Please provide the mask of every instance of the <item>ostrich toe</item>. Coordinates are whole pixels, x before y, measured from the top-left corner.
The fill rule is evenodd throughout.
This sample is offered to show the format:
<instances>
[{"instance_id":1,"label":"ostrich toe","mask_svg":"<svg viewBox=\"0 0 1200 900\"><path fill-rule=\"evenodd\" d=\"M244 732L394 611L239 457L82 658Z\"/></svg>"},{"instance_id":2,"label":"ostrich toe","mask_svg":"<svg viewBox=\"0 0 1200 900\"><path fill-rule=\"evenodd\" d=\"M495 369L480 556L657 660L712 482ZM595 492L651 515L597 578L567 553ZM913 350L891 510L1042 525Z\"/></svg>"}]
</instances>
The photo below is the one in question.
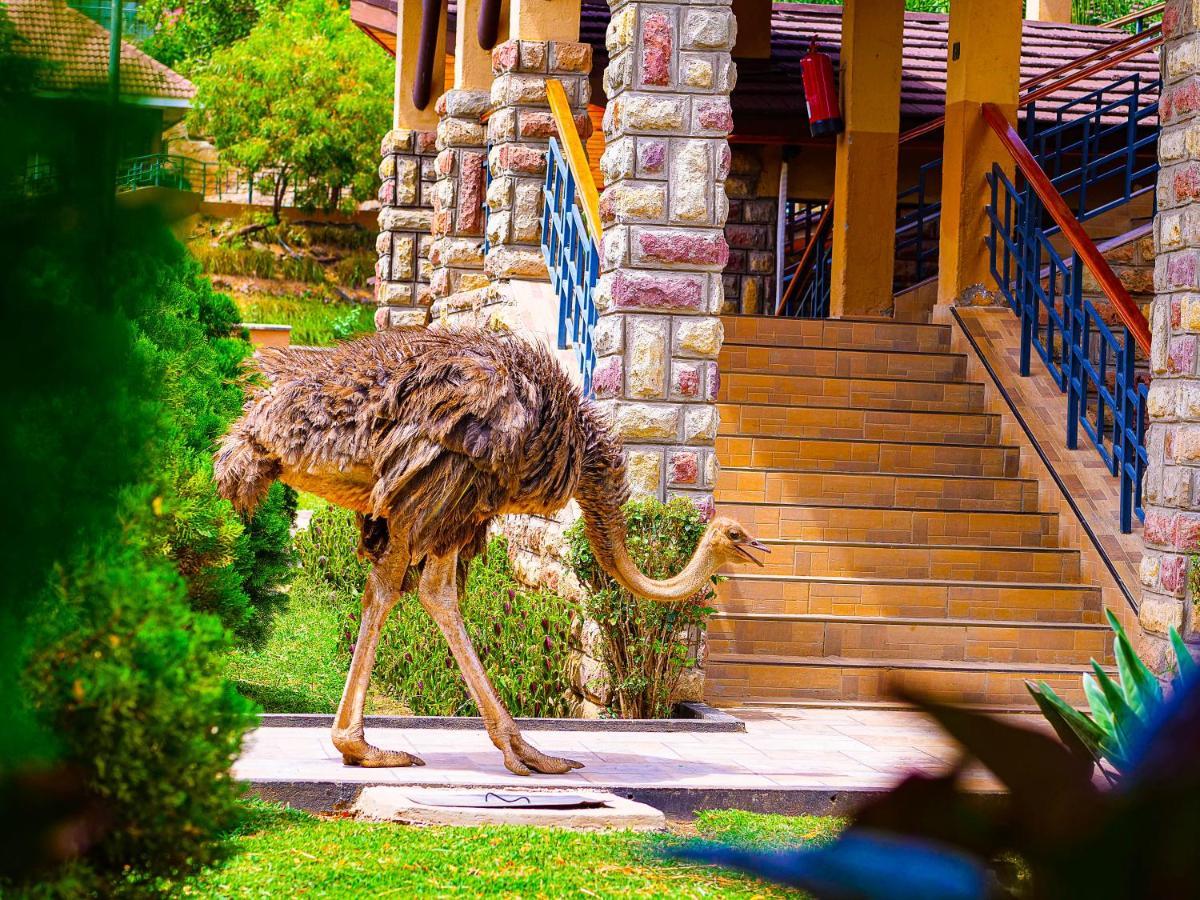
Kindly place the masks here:
<instances>
[{"instance_id":1,"label":"ostrich toe","mask_svg":"<svg viewBox=\"0 0 1200 900\"><path fill-rule=\"evenodd\" d=\"M583 764L569 759L550 756L541 752L524 740L519 734L500 738L498 745L503 754L505 767L514 774L524 776L537 772L543 774L564 774L574 769L583 768Z\"/></svg>"},{"instance_id":2,"label":"ostrich toe","mask_svg":"<svg viewBox=\"0 0 1200 900\"><path fill-rule=\"evenodd\" d=\"M403 751L382 749L364 743L360 746L349 749L341 748L344 765L368 768L378 768L424 766L425 762L417 756Z\"/></svg>"}]
</instances>

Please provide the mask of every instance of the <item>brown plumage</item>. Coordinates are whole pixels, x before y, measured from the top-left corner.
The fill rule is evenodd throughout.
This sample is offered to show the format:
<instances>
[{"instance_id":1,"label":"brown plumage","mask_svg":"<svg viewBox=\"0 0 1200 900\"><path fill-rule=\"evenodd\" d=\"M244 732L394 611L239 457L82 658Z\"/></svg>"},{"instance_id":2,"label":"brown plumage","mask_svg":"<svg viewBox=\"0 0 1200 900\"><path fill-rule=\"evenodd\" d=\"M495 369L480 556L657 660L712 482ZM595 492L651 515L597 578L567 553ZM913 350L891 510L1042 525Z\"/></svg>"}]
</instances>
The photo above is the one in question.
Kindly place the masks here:
<instances>
[{"instance_id":1,"label":"brown plumage","mask_svg":"<svg viewBox=\"0 0 1200 900\"><path fill-rule=\"evenodd\" d=\"M290 348L260 350L256 365L262 376L216 455L215 472L219 491L242 511L250 512L276 478L360 513L364 545L376 564L368 585L359 640L333 736L348 764L405 765L420 762L409 755L376 750L362 739L362 704L381 624L397 598L411 566L422 568L420 599L448 639L492 737L513 772L561 772L578 765L541 754L524 742L483 674L457 612L458 569L482 550L491 520L506 513L552 514L576 496L598 561L623 584L641 595L668 602L692 596L722 562L753 560L744 548L758 545L732 520L714 520L688 568L676 578L655 583L641 575L627 557L622 506L627 494L622 450L596 406L586 400L548 351L514 336L473 330L398 329L370 335L329 350Z\"/></svg>"}]
</instances>

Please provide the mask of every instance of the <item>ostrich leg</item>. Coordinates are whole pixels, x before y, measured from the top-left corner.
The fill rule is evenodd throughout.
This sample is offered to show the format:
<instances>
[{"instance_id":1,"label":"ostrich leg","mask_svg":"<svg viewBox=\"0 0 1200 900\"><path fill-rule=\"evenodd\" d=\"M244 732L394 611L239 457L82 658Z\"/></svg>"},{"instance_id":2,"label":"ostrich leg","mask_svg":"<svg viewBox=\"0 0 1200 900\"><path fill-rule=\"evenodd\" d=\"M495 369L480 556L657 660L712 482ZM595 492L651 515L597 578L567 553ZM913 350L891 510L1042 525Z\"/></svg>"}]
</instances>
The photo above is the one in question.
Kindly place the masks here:
<instances>
[{"instance_id":1,"label":"ostrich leg","mask_svg":"<svg viewBox=\"0 0 1200 900\"><path fill-rule=\"evenodd\" d=\"M428 557L421 578L419 594L422 605L434 620L445 637L464 677L469 691L480 711L493 744L502 751L506 768L517 775L529 775L531 770L546 774L562 774L576 768L582 768L582 763L543 754L524 740L516 724L492 686L472 645L461 615L457 583L457 553L442 557Z\"/></svg>"},{"instance_id":2,"label":"ostrich leg","mask_svg":"<svg viewBox=\"0 0 1200 900\"><path fill-rule=\"evenodd\" d=\"M335 717L332 735L333 744L342 753L344 764L366 767L399 767L425 764L417 757L403 751L382 750L367 743L365 739L363 717L366 694L384 621L398 600L409 560L407 550L393 545L377 560L368 577L363 597L360 628L344 692Z\"/></svg>"}]
</instances>

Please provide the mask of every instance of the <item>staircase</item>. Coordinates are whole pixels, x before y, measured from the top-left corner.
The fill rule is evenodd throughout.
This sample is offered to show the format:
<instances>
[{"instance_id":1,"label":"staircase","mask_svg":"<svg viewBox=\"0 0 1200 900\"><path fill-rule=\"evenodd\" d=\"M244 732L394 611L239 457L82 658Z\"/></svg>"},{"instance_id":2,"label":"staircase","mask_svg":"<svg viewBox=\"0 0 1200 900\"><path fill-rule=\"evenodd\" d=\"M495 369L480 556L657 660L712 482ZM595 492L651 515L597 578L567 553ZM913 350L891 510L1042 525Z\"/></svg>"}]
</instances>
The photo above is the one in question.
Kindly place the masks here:
<instances>
[{"instance_id":1,"label":"staircase","mask_svg":"<svg viewBox=\"0 0 1200 900\"><path fill-rule=\"evenodd\" d=\"M1037 481L1019 477L1020 448L1001 444L1000 417L985 410L983 385L966 381L966 357L949 351L949 327L865 320L809 320L743 316L727 318L721 357L721 426L716 449L722 464L716 495L718 511L735 517L773 550L763 569L738 568L718 589L717 613L710 622L706 697L717 704L877 703L889 700L889 687L901 686L943 699L1003 708L1030 708L1024 679L1043 679L1073 702L1083 702L1080 677L1093 657L1107 665L1113 660L1098 587L1080 583L1080 550L1057 545L1057 513L1040 510Z\"/></svg>"}]
</instances>

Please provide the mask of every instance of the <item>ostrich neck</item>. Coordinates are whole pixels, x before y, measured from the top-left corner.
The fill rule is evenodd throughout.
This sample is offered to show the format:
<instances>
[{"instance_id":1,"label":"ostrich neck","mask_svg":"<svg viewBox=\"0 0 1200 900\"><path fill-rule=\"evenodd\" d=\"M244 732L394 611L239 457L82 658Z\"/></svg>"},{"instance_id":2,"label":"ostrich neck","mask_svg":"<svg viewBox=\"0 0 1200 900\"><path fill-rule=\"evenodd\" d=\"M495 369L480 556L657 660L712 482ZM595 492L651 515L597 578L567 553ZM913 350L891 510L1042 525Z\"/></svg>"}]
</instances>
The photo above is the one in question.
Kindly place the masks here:
<instances>
[{"instance_id":1,"label":"ostrich neck","mask_svg":"<svg viewBox=\"0 0 1200 900\"><path fill-rule=\"evenodd\" d=\"M634 594L656 602L671 603L685 601L706 586L717 567L713 560L710 534L706 532L692 558L679 574L663 580L649 578L638 569L627 550L625 517L621 508L628 495L625 468L620 445L613 439L604 425L585 412L583 422L586 445L576 496L584 517L587 537L600 566L624 588Z\"/></svg>"},{"instance_id":2,"label":"ostrich neck","mask_svg":"<svg viewBox=\"0 0 1200 900\"><path fill-rule=\"evenodd\" d=\"M683 570L673 577L662 579L652 579L643 574L628 554L623 535L621 541L615 544L611 567L605 566L609 573L625 589L638 596L660 603L674 603L686 600L707 586L716 567L712 564L707 538L702 542Z\"/></svg>"}]
</instances>

